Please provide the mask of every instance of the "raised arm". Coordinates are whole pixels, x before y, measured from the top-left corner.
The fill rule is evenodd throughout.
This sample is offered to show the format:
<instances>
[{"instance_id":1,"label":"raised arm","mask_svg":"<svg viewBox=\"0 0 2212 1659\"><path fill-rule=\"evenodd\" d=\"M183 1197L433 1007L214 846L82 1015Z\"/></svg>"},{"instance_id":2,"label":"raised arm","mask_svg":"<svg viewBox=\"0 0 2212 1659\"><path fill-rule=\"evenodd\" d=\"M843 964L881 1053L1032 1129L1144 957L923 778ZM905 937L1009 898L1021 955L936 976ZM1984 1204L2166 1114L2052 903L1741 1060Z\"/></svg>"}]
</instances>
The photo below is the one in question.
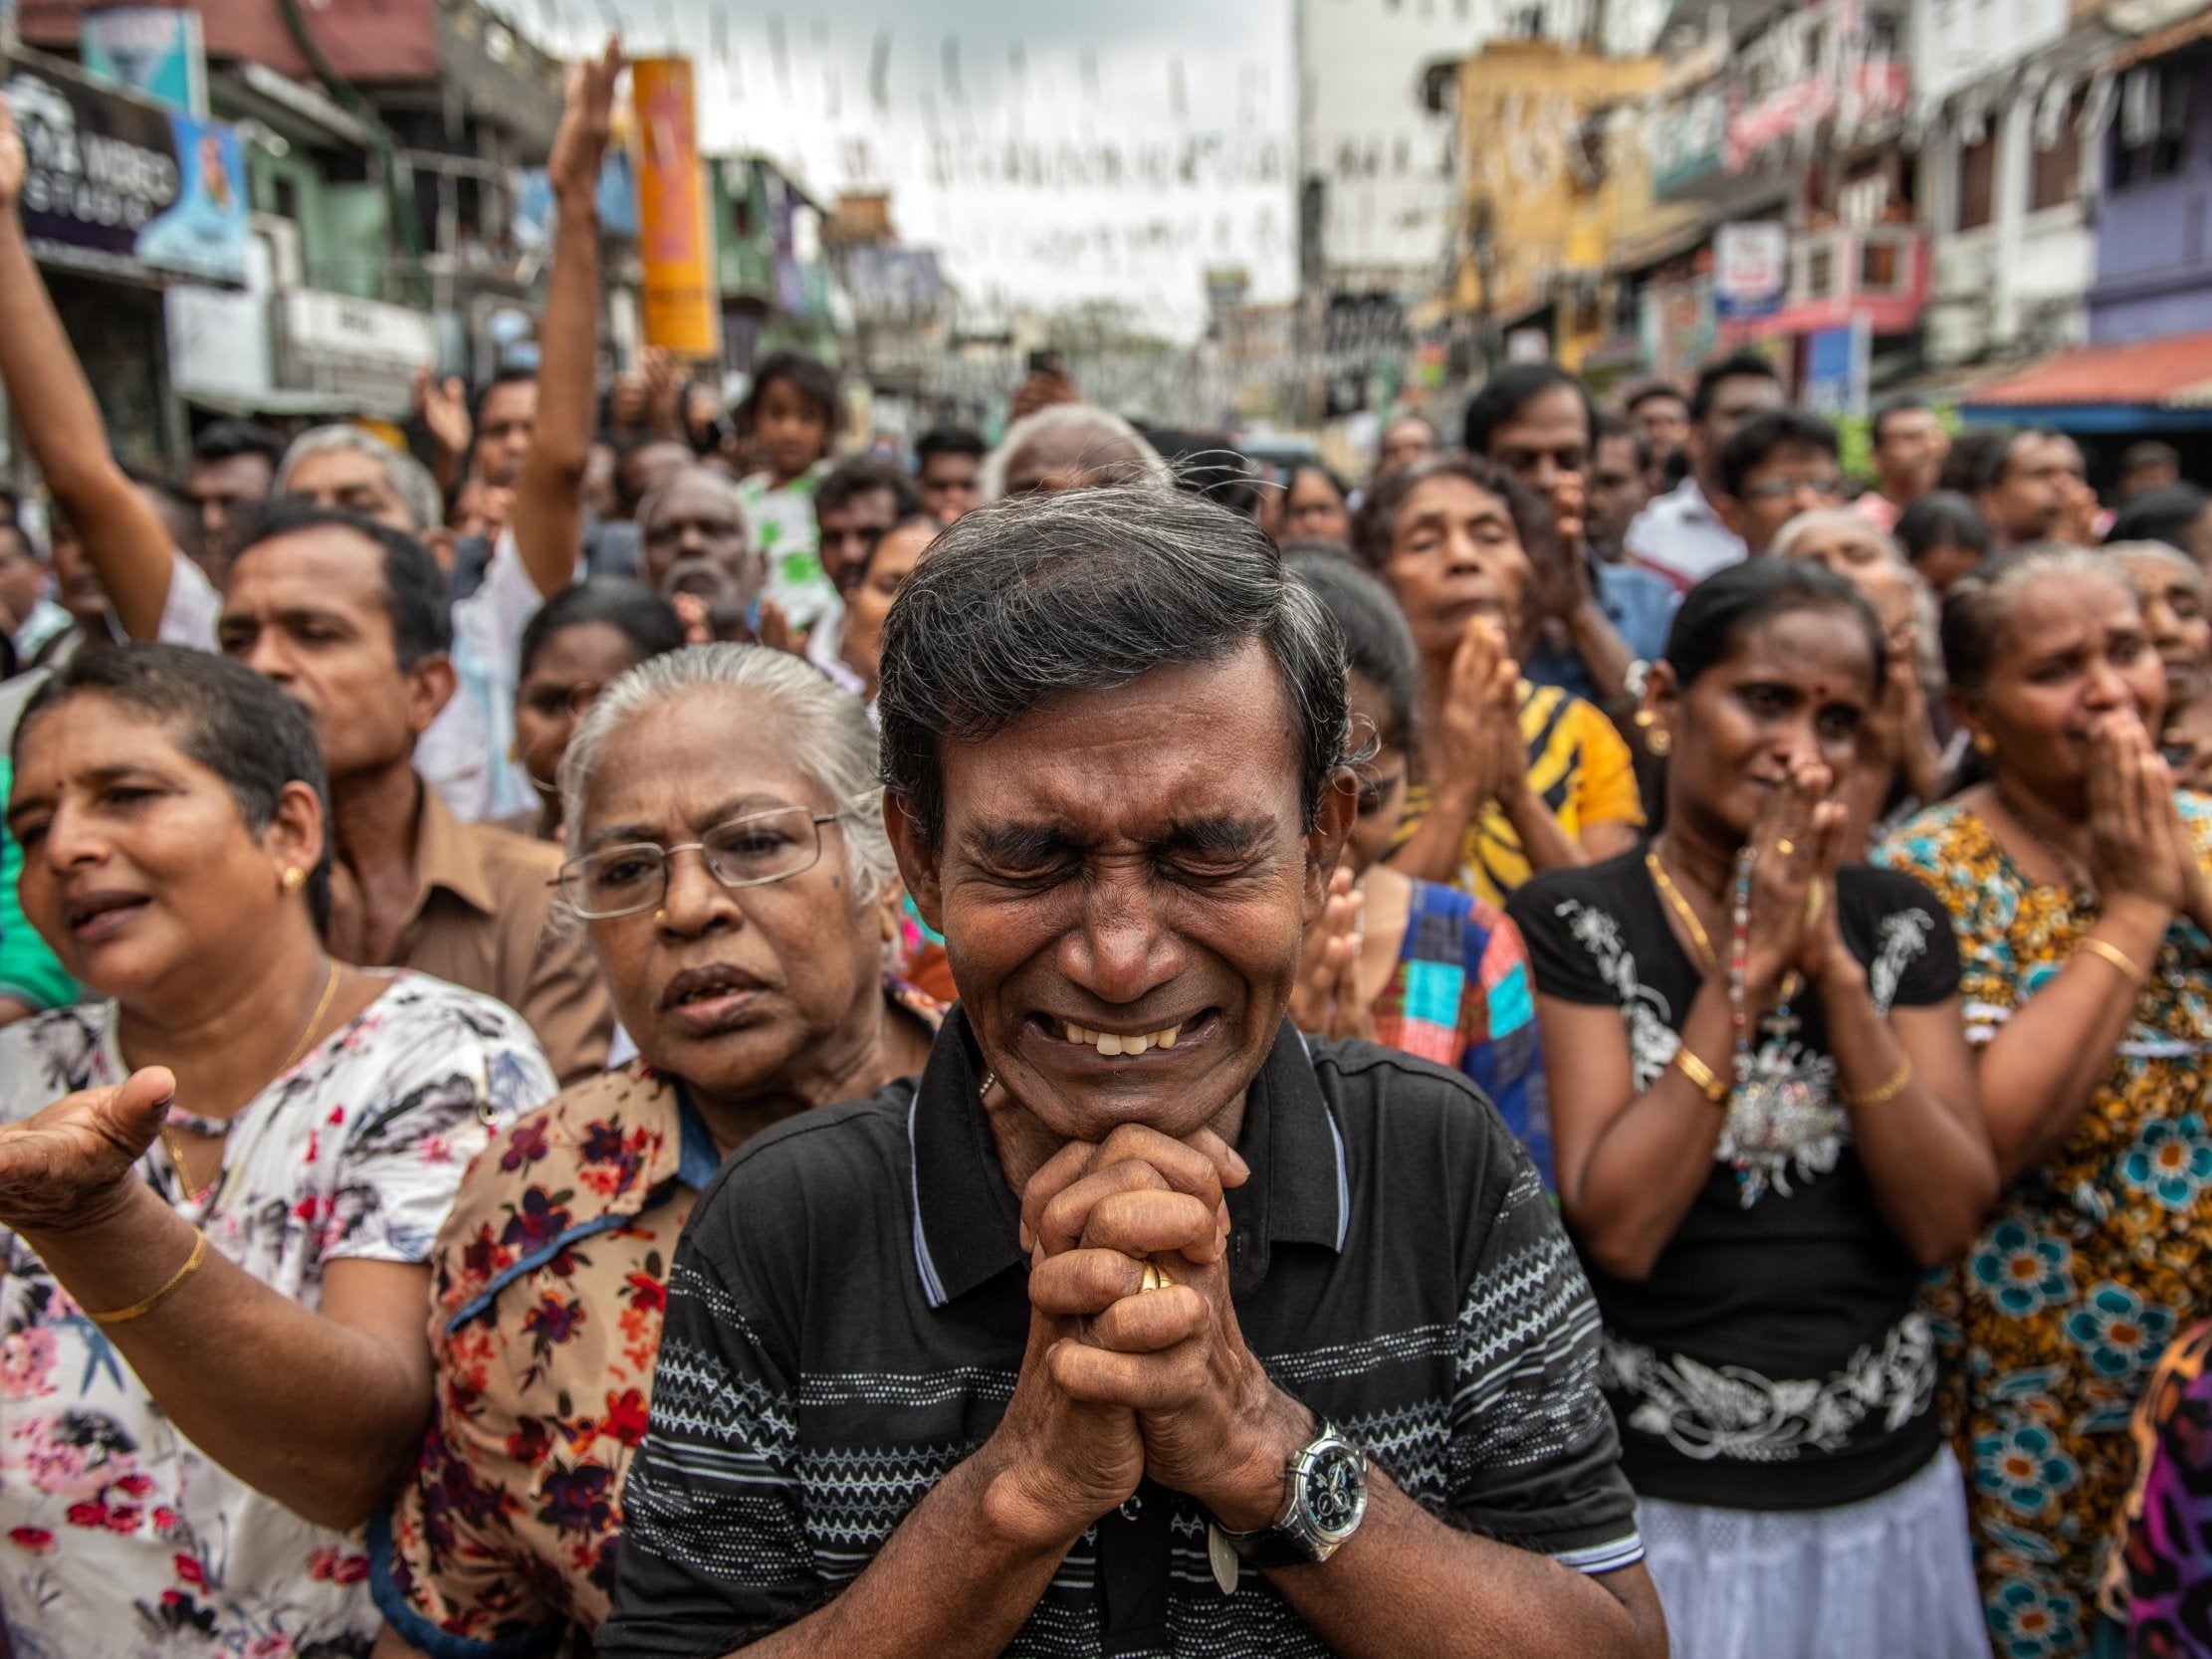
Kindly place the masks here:
<instances>
[{"instance_id":1,"label":"raised arm","mask_svg":"<svg viewBox=\"0 0 2212 1659\"><path fill-rule=\"evenodd\" d=\"M403 1476L419 1443L431 1402L426 1320L428 1269L405 1264L340 1260L326 1273L321 1312L310 1311L242 1271L201 1239L138 1175L134 1161L157 1134L175 1087L170 1073L156 1068L136 1072L125 1084L69 1095L26 1123L0 1131L0 1221L16 1230L118 1350L181 1433L241 1480L315 1523L344 1531L360 1525Z\"/></svg>"},{"instance_id":2,"label":"raised arm","mask_svg":"<svg viewBox=\"0 0 2212 1659\"><path fill-rule=\"evenodd\" d=\"M535 432L519 478L512 517L518 551L536 589L548 597L572 583L583 533L583 482L594 428L600 288L596 184L609 135L614 88L625 64L618 41L609 40L599 57L582 64L571 74L564 112L549 165L556 208L554 240L540 335L543 342Z\"/></svg>"},{"instance_id":3,"label":"raised arm","mask_svg":"<svg viewBox=\"0 0 2212 1659\"><path fill-rule=\"evenodd\" d=\"M6 100L0 97L0 376L27 446L57 504L73 525L126 635L141 640L155 637L168 594L173 556L171 538L113 458L97 401L64 329L31 253L18 210L27 171L27 155Z\"/></svg>"}]
</instances>

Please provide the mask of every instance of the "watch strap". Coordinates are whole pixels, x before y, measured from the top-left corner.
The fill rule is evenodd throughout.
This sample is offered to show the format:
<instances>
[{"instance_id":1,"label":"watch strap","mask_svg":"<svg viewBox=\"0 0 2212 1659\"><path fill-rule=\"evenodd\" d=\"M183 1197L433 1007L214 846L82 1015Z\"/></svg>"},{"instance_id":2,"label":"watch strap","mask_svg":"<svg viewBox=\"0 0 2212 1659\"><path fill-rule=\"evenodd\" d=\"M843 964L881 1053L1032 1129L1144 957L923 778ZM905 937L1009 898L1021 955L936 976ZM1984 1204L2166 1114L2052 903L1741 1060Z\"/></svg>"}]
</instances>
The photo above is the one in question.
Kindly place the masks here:
<instances>
[{"instance_id":1,"label":"watch strap","mask_svg":"<svg viewBox=\"0 0 2212 1659\"><path fill-rule=\"evenodd\" d=\"M1210 1517L1208 1543L1210 1560L1217 1582L1224 1594L1233 1593L1241 1565L1264 1569L1315 1563L1326 1560L1344 1537L1328 1537L1315 1530L1307 1518L1298 1488L1301 1472L1317 1452L1332 1445L1358 1451L1331 1422L1320 1420L1315 1437L1287 1460L1285 1467L1285 1505L1274 1525L1245 1533L1230 1532Z\"/></svg>"}]
</instances>

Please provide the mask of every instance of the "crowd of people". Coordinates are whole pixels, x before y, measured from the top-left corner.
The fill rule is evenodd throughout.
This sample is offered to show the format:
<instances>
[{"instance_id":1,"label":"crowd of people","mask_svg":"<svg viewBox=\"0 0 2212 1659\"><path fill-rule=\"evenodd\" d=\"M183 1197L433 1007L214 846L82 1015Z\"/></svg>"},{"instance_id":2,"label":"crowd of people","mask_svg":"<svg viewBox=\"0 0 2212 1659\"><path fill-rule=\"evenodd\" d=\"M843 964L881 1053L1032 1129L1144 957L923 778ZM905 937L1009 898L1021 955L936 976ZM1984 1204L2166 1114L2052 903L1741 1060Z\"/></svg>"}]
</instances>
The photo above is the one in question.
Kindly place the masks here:
<instances>
[{"instance_id":1,"label":"crowd of people","mask_svg":"<svg viewBox=\"0 0 2212 1659\"><path fill-rule=\"evenodd\" d=\"M796 351L765 355L734 410L658 354L601 384L595 189L621 58L613 47L575 77L549 170L558 209L536 367L474 389L424 373L410 430L208 424L180 482L121 468L22 233L23 152L0 104L0 371L45 499L0 528L0 1608L19 1659L777 1655L1491 1653L1765 1659L2212 1653L2212 503L2160 444L2135 445L2102 499L2062 432L1962 430L1908 399L1874 415L1871 488L1846 477L1839 434L1752 351L1606 400L1553 364L1492 373L1446 431L1402 413L1356 487L1320 462L1249 466L1223 432L1131 425L1049 365L1016 390L1002 436L939 426L902 453L850 431L835 371Z\"/></svg>"}]
</instances>

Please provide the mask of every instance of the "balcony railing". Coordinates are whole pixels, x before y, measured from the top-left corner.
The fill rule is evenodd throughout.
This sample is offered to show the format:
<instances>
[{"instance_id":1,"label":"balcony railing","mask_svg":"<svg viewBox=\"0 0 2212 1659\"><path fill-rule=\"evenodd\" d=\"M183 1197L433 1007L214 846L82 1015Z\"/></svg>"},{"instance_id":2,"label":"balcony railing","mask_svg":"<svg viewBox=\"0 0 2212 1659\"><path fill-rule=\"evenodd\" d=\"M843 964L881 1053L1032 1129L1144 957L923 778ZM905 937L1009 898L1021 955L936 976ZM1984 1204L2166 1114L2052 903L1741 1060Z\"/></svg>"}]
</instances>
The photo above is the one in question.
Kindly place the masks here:
<instances>
[{"instance_id":1,"label":"balcony railing","mask_svg":"<svg viewBox=\"0 0 2212 1659\"><path fill-rule=\"evenodd\" d=\"M1926 297L1925 235L1917 226L1899 225L1861 231L1830 230L1793 238L1787 306L1849 306L1861 304L1917 305Z\"/></svg>"}]
</instances>

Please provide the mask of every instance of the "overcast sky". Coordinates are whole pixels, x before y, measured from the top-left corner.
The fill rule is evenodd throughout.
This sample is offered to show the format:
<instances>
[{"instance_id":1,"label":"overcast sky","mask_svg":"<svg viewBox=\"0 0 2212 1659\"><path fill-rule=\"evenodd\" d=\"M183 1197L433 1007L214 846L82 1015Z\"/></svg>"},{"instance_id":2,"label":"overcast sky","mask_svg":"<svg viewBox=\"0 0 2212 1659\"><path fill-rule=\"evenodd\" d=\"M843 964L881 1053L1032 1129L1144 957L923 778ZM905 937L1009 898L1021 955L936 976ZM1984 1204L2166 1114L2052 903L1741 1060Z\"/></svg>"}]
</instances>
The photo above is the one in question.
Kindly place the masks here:
<instances>
[{"instance_id":1,"label":"overcast sky","mask_svg":"<svg viewBox=\"0 0 2212 1659\"><path fill-rule=\"evenodd\" d=\"M844 188L890 188L896 225L907 242L937 246L963 295L982 306L1056 305L1095 296L1125 300L1166 330L1189 335L1204 315L1204 272L1228 265L1249 271L1254 299L1288 298L1294 281L1294 105L1288 0L1123 0L1082 7L1032 0L824 0L783 8L703 4L699 0L506 0L504 7L560 50L572 51L619 12L632 56L676 49L696 59L703 139L710 151L763 152L787 164L824 200Z\"/></svg>"}]
</instances>

